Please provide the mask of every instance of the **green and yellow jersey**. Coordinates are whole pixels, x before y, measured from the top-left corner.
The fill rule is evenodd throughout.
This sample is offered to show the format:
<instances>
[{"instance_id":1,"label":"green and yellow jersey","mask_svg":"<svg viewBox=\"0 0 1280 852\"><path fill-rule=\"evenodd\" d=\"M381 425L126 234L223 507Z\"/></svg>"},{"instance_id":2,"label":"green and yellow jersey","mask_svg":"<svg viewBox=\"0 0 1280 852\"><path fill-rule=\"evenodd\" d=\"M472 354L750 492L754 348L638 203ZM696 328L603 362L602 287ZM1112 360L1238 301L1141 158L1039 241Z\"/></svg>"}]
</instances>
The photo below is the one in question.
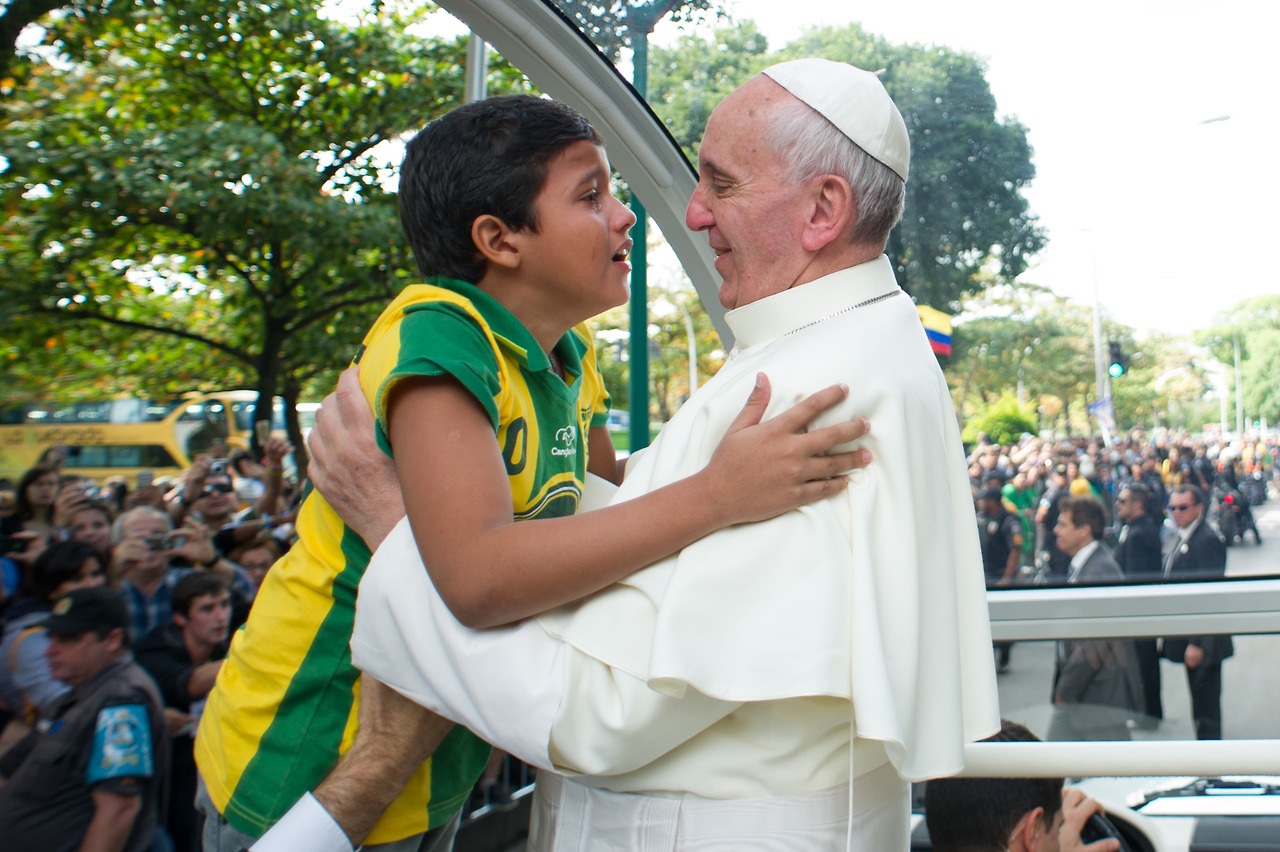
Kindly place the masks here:
<instances>
[{"instance_id":1,"label":"green and yellow jersey","mask_svg":"<svg viewBox=\"0 0 1280 852\"><path fill-rule=\"evenodd\" d=\"M344 524L319 492L305 498L297 520L298 542L267 574L245 627L237 632L204 711L195 744L196 760L213 802L234 828L259 836L324 777L355 738L360 674L352 665L349 651L358 585L372 555L363 541ZM566 373L562 381L533 337L514 316L480 289L462 282L442 280L433 285L411 285L384 311L365 338L357 357L362 387L376 414L379 445L388 453L386 403L396 381L419 376L450 376L468 390L487 411L507 468L516 520L571 516L576 510L586 469L587 431L607 420L608 400L585 326L572 329L555 348ZM463 728L455 728L377 823L366 843L385 843L420 833L445 821L462 806L482 770L490 748Z\"/></svg>"}]
</instances>

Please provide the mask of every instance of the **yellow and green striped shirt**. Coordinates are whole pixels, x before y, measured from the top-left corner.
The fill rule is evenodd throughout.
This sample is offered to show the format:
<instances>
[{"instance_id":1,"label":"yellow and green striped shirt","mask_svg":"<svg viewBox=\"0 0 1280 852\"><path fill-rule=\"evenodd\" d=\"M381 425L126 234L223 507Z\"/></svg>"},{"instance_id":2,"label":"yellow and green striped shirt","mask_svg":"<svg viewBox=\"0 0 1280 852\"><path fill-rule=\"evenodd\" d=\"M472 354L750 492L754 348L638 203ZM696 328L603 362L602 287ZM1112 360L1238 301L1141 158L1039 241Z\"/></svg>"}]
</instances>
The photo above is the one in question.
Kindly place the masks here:
<instances>
[{"instance_id":1,"label":"yellow and green striped shirt","mask_svg":"<svg viewBox=\"0 0 1280 852\"><path fill-rule=\"evenodd\" d=\"M350 745L356 728L359 682L349 651L358 584L371 556L367 547L316 491L305 498L297 522L298 542L268 573L244 628L237 632L203 714L195 746L197 763L214 804L235 829L259 836L323 778ZM379 445L390 455L385 410L390 389L402 378L449 375L477 398L490 417L510 478L513 516L519 520L564 516L575 513L585 472L588 429L606 422L608 400L585 326L572 329L555 349L566 371L565 382L552 372L546 355L519 321L483 291L458 281L408 287L382 314L364 340L357 358L362 386L376 413ZM376 824L366 843L385 843L420 833L445 821L462 806L484 765L490 748L464 729L455 728Z\"/></svg>"}]
</instances>

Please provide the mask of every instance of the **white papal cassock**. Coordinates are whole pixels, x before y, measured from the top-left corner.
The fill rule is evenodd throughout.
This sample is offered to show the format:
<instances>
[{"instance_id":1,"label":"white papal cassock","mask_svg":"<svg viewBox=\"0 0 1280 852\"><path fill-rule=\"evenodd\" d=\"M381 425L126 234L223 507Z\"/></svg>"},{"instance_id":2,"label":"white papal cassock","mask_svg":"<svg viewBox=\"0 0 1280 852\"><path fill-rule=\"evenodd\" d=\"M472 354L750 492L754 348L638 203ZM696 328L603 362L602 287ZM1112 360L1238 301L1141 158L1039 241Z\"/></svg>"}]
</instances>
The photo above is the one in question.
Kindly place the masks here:
<instances>
[{"instance_id":1,"label":"white papal cassock","mask_svg":"<svg viewBox=\"0 0 1280 852\"><path fill-rule=\"evenodd\" d=\"M634 455L614 503L640 495L703 468L746 399L759 371L773 384L770 415L833 383L846 383L851 394L821 422L866 415L872 431L858 442L874 456L843 493L769 521L723 529L586 600L508 628L473 631L456 624L431 586L405 521L376 552L361 585L352 648L356 666L531 764L566 775L544 784L532 840L552 849L711 847L679 832L702 831L733 849L784 848L806 822L816 832L803 848L843 848L849 813L861 814L888 788L887 833L858 837L860 816L852 820L851 848L905 848L905 781L951 774L963 767L962 744L995 733L999 722L983 576L964 456L949 393L915 310L883 257L733 310L726 316L739 346L725 367L681 408L650 448Z\"/></svg>"}]
</instances>

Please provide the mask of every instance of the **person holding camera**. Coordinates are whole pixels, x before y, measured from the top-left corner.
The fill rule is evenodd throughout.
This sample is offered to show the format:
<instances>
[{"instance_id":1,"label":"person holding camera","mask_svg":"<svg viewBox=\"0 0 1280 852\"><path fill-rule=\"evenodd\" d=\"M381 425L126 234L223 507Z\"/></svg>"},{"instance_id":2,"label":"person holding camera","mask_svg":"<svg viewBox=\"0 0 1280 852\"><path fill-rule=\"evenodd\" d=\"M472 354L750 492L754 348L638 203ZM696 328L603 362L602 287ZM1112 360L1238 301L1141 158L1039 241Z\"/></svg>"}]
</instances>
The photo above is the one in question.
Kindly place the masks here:
<instances>
[{"instance_id":1,"label":"person holding camera","mask_svg":"<svg viewBox=\"0 0 1280 852\"><path fill-rule=\"evenodd\" d=\"M0 519L0 555L9 558L25 573L48 542L53 541L56 530L55 519L55 504L60 490L60 481L57 468L38 465L24 472L15 490L16 495L14 513Z\"/></svg>"},{"instance_id":2,"label":"person holding camera","mask_svg":"<svg viewBox=\"0 0 1280 852\"><path fill-rule=\"evenodd\" d=\"M174 530L168 513L150 506L140 506L123 513L115 521L112 531L113 546L111 576L121 576L119 591L128 611L132 638L141 638L157 627L171 622L173 611L173 589L182 577L196 570L206 570L223 578L231 588L236 616L232 624L241 623L253 596L253 583L241 568L225 559L214 546L210 528L202 524L192 523Z\"/></svg>"}]
</instances>

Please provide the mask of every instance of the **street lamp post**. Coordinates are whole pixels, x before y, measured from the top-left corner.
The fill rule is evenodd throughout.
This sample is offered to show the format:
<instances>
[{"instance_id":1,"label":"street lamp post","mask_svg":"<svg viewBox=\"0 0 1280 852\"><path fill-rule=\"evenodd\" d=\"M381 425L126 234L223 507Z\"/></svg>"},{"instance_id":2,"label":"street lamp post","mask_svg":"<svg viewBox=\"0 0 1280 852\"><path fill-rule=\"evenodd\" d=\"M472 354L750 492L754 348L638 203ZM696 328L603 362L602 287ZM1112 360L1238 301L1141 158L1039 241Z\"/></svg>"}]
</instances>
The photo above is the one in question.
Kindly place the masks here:
<instances>
[{"instance_id":1,"label":"street lamp post","mask_svg":"<svg viewBox=\"0 0 1280 852\"><path fill-rule=\"evenodd\" d=\"M1244 422L1242 400L1242 388L1241 367L1240 348L1238 338L1238 332L1233 332L1234 376L1235 380L1236 414L1236 422L1237 440L1243 440L1244 434Z\"/></svg>"}]
</instances>

